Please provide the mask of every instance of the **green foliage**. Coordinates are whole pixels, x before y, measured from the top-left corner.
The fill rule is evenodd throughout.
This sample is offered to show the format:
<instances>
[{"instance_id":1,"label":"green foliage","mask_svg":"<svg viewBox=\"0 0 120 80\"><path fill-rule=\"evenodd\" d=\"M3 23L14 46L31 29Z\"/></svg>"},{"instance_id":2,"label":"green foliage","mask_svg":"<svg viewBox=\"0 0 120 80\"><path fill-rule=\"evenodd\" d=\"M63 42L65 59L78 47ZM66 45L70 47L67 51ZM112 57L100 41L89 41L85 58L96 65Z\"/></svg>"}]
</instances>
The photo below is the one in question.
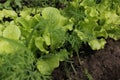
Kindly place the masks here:
<instances>
[{"instance_id":1,"label":"green foliage","mask_svg":"<svg viewBox=\"0 0 120 80\"><path fill-rule=\"evenodd\" d=\"M18 23L20 23L23 28L23 29L28 28L28 25L30 29L26 29L28 32L29 33L25 35L28 35L32 33L33 34L29 36L32 38L30 38L26 36L25 38L34 39L35 41L35 42L28 46L28 47L32 47L31 45L35 45L36 47L34 48L38 48L41 53L38 54L45 53L47 57L48 55L49 57L50 54L51 57L46 58L47 59L40 58L37 63L37 65L36 63L38 70L42 73L40 74L48 75L48 72L50 76L50 74L53 70L55 68L59 66L59 61L62 61L67 58L65 57L68 56L68 52L65 50L61 50L60 52L56 50L62 47L66 40L67 36L66 34L69 29L70 28L72 27L72 23L65 17L61 15L59 10L55 8L49 7L46 8L45 8L41 11L42 15L41 16L37 14L36 15L32 17L33 16L30 16L28 12L26 15L27 16L29 15L29 18L24 17L22 13L20 13L21 15L21 17L17 19ZM33 26L29 25L29 24L33 23L35 22L36 21L37 26ZM33 22L32 20L31 23L28 22L32 19L33 20L35 21ZM31 30L33 27L33 30L31 32L27 30ZM47 47L49 47L49 51L48 52ZM51 54L55 53L53 56L52 54L52 57L51 55ZM53 63L54 64L49 64L49 63ZM26 24L27 22L28 24ZM43 68L44 66L44 70ZM31 44L31 41L30 42Z\"/></svg>"},{"instance_id":2,"label":"green foliage","mask_svg":"<svg viewBox=\"0 0 120 80\"><path fill-rule=\"evenodd\" d=\"M27 6L30 7L56 7L61 8L68 4L71 0L23 0L23 2L27 3Z\"/></svg>"},{"instance_id":3,"label":"green foliage","mask_svg":"<svg viewBox=\"0 0 120 80\"><path fill-rule=\"evenodd\" d=\"M67 29L66 28L67 18L63 17L60 13L59 10L58 10L54 8L48 7L49 8L44 8L44 10L42 12L42 16L45 21L47 24L43 26L45 26L45 27L44 31L42 36L43 36L44 39L46 44L48 44L48 47L50 44L50 47L53 51L56 47L57 48L61 47L65 40L65 34Z\"/></svg>"},{"instance_id":4,"label":"green foliage","mask_svg":"<svg viewBox=\"0 0 120 80\"><path fill-rule=\"evenodd\" d=\"M30 7L42 7L55 6L56 0L33 0L35 1L31 0L22 0L24 1L29 4L27 5Z\"/></svg>"},{"instance_id":5,"label":"green foliage","mask_svg":"<svg viewBox=\"0 0 120 80\"><path fill-rule=\"evenodd\" d=\"M72 0L71 2L64 0L60 0L60 2L65 1L66 7L62 10L53 7L37 8L29 8L25 7L21 10L19 11L19 15L16 11L4 9L0 10L0 79L3 80L47 80L47 78L50 78L49 74L51 74L53 70L59 66L59 62L62 61L66 60L70 54L74 52L78 53L81 43L86 43L94 50L96 50L103 49L106 43L106 39L110 37L116 40L120 39L120 7L119 0L104 0L106 1L100 0ZM21 0L13 0L17 6L21 7ZM52 4L46 2L50 2L47 0L36 0L35 4L38 1L43 2L47 3L47 5L47 6ZM12 1L8 0L8 1L1 5L4 5L2 8L6 8L4 4L8 4L10 5ZM52 5L52 6L56 5L57 1L53 0L54 5ZM40 5L38 2L39 5L46 6L46 4L45 5L41 3ZM90 78L89 73L88 76ZM87 75L87 70L86 73Z\"/></svg>"},{"instance_id":6,"label":"green foliage","mask_svg":"<svg viewBox=\"0 0 120 80\"><path fill-rule=\"evenodd\" d=\"M45 56L44 56L40 59L39 59L37 63L37 67L41 74L46 75L50 75L51 73L54 69L55 67L56 69L59 65L59 61L65 61L63 60L68 59L68 57L69 53L65 50L61 50L60 52L57 52L57 54L53 54Z\"/></svg>"},{"instance_id":7,"label":"green foliage","mask_svg":"<svg viewBox=\"0 0 120 80\"><path fill-rule=\"evenodd\" d=\"M48 51L44 49L43 45L44 43L44 39L41 37L37 37L35 40L35 44L37 48L38 46L39 50L41 50L42 52L49 53Z\"/></svg>"},{"instance_id":8,"label":"green foliage","mask_svg":"<svg viewBox=\"0 0 120 80\"><path fill-rule=\"evenodd\" d=\"M18 17L16 12L9 10L5 10L7 9L1 10L2 13L6 12L1 17L0 29L1 33L0 44L1 42L0 49L0 55L7 56L8 54L11 58L6 59L4 60L8 60L12 63L10 64L4 63L4 61L2 61L0 62L6 65L4 65L0 64L3 71L0 74L3 74L0 78L4 80L18 79L19 80L31 79L36 80L42 80L43 76L45 80L46 76L44 77L44 75L50 75L54 68L58 67L60 61L63 61L68 58L69 53L65 48L61 49L64 45L67 38L67 32L68 30L72 30L72 22L68 21L70 20L63 16L62 16L59 10L55 8L51 7L47 7L47 8L40 9L39 12L41 12L42 15L41 15L31 8L25 8L21 11L20 12ZM8 70L9 66L10 68L9 72L4 75L4 69ZM7 20L7 18L11 18L11 21L4 21L5 16ZM11 12L11 14L8 15L6 14L10 12ZM38 57L35 56L37 55L42 55ZM20 74L22 74L18 77L15 77ZM31 54L33 56L31 56L27 54ZM15 15L12 15L12 13L14 13ZM13 59L14 61L12 62L11 60ZM9 75L13 73L15 74L11 75ZM26 52L26 50L28 51L30 52ZM32 13L33 15L33 16L31 15ZM24 61L25 59L26 61L26 62ZM15 71L14 69L15 66ZM44 66L44 70L43 68Z\"/></svg>"},{"instance_id":9,"label":"green foliage","mask_svg":"<svg viewBox=\"0 0 120 80\"><path fill-rule=\"evenodd\" d=\"M33 55L30 51L19 51L13 54L11 54L5 55L7 54L1 54L0 57L0 79L3 80L30 80L28 79L33 80L43 80L41 75L36 69L35 71L35 66L33 64L35 60L34 56Z\"/></svg>"},{"instance_id":10,"label":"green foliage","mask_svg":"<svg viewBox=\"0 0 120 80\"><path fill-rule=\"evenodd\" d=\"M0 9L13 9L13 8L16 8L17 9L18 8L19 9L22 8L22 3L21 3L22 0L6 0L6 2L5 3L0 3ZM17 7L17 8L16 7Z\"/></svg>"},{"instance_id":11,"label":"green foliage","mask_svg":"<svg viewBox=\"0 0 120 80\"><path fill-rule=\"evenodd\" d=\"M21 31L20 31L19 27L14 24L13 22L8 23L7 27L6 26L1 25L2 28L0 29L1 30L1 35L0 36L1 36L1 38L0 38L0 43L1 45L0 45L0 53L14 53L14 51L16 51L18 49L18 46L14 44L13 44L9 41L9 39L14 41L19 42L19 39L21 35ZM5 38L7 38L6 40ZM2 38L2 37L4 37ZM4 39L3 39L4 38ZM8 40L7 40L8 39Z\"/></svg>"},{"instance_id":12,"label":"green foliage","mask_svg":"<svg viewBox=\"0 0 120 80\"><path fill-rule=\"evenodd\" d=\"M14 23L10 23L10 25L5 28L3 32L3 37L9 38L10 39L19 40L20 36L21 36L21 32L18 26L14 25Z\"/></svg>"},{"instance_id":13,"label":"green foliage","mask_svg":"<svg viewBox=\"0 0 120 80\"><path fill-rule=\"evenodd\" d=\"M15 19L17 17L17 13L15 11L11 10L10 10L2 9L4 10L0 10L0 21L3 21L3 18L8 18Z\"/></svg>"},{"instance_id":14,"label":"green foliage","mask_svg":"<svg viewBox=\"0 0 120 80\"><path fill-rule=\"evenodd\" d=\"M71 19L74 23L75 28L74 28L73 32L76 32L78 36L80 39L81 40L86 43L87 42L93 50L98 50L104 48L105 43L106 43L105 39L110 38L108 37L115 39L115 40L120 39L119 32L120 28L119 27L120 21L120 17L117 12L120 12L118 11L119 9L119 4L117 4L118 0L104 0L106 1L100 0L101 1L95 0L72 0L74 1L70 2L69 6L68 6L65 8L63 13L70 18L71 18Z\"/></svg>"},{"instance_id":15,"label":"green foliage","mask_svg":"<svg viewBox=\"0 0 120 80\"><path fill-rule=\"evenodd\" d=\"M106 44L106 41L104 39L100 39L98 40L91 40L89 41L89 45L92 46L93 51L94 50L98 50L103 49L105 44Z\"/></svg>"}]
</instances>

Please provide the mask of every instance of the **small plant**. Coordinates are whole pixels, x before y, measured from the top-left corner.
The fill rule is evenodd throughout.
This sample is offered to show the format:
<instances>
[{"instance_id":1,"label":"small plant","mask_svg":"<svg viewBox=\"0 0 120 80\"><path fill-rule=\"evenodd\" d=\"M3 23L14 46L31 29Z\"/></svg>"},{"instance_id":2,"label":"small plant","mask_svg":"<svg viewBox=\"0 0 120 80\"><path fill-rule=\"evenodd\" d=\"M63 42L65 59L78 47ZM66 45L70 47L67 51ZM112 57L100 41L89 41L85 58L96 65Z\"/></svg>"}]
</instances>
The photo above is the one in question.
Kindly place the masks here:
<instances>
[{"instance_id":1,"label":"small plant","mask_svg":"<svg viewBox=\"0 0 120 80\"><path fill-rule=\"evenodd\" d=\"M89 73L87 69L85 69L85 75L87 76L88 80L95 80L93 78Z\"/></svg>"}]
</instances>

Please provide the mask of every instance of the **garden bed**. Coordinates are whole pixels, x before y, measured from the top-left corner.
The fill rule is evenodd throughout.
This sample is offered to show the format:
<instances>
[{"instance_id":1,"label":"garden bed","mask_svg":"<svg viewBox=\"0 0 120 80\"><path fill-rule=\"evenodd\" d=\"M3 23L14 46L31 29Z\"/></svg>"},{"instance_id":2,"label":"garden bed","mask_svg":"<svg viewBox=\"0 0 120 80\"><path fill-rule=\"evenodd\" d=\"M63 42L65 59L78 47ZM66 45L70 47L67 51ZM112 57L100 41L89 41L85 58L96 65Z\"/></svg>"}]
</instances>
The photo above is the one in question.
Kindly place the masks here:
<instances>
[{"instance_id":1,"label":"garden bed","mask_svg":"<svg viewBox=\"0 0 120 80\"><path fill-rule=\"evenodd\" d=\"M1 0L0 3L0 80L120 80L120 4L120 0L33 0Z\"/></svg>"},{"instance_id":2,"label":"garden bed","mask_svg":"<svg viewBox=\"0 0 120 80\"><path fill-rule=\"evenodd\" d=\"M93 80L119 80L120 78L120 40L116 41L112 40L113 39L109 39L108 38L107 43L104 49L97 51L90 52L90 50L88 50L88 53L92 53L88 56L88 55L83 57L82 60L82 65L79 64L78 58L77 56L73 56L73 58L69 60L72 61L73 61L73 65L75 69L75 72L73 69L70 64L66 64L65 62L61 63L60 67L54 70L53 75L52 73L54 80L92 80L90 76L92 76ZM66 71L66 67L67 65L68 69ZM87 49L86 46L85 49ZM88 74L87 72L88 70Z\"/></svg>"}]
</instances>

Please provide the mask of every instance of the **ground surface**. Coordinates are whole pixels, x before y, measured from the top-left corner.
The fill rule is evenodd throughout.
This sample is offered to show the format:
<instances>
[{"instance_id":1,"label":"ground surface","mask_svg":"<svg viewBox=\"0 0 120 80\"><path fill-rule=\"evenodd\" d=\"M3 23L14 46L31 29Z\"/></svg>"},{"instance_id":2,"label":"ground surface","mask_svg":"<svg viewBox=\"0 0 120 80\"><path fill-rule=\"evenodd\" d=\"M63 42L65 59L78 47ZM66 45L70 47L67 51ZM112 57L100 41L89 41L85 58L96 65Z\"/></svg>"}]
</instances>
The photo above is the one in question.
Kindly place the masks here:
<instances>
[{"instance_id":1,"label":"ground surface","mask_svg":"<svg viewBox=\"0 0 120 80\"><path fill-rule=\"evenodd\" d=\"M88 52L91 54L87 56L83 56L84 58L82 59L82 63L80 66L78 59L78 58L79 57L75 56L69 61L72 61L67 63L65 62L61 63L60 67L54 70L53 75L52 73L53 77L53 80L120 80L120 39L119 41L115 41L111 39L109 39L108 38L107 43L104 49L99 51L93 51L89 49L86 47L83 48L83 50L87 50L85 52L87 53ZM91 77L92 75L92 79Z\"/></svg>"}]
</instances>

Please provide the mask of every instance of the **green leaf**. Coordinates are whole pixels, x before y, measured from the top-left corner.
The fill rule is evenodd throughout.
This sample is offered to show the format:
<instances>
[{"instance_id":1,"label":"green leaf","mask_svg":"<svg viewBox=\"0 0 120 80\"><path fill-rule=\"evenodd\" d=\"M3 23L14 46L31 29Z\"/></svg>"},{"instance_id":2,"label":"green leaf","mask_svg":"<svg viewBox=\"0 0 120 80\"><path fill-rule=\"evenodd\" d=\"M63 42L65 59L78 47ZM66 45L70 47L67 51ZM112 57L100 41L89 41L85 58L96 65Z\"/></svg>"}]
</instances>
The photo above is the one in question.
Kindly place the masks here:
<instances>
[{"instance_id":1,"label":"green leaf","mask_svg":"<svg viewBox=\"0 0 120 80\"><path fill-rule=\"evenodd\" d=\"M94 17L98 16L98 12L97 9L93 8L92 7L89 15L92 17Z\"/></svg>"},{"instance_id":2,"label":"green leaf","mask_svg":"<svg viewBox=\"0 0 120 80\"><path fill-rule=\"evenodd\" d=\"M41 74L46 75L50 75L55 68L59 66L59 62L61 61L65 61L63 60L68 59L68 52L65 50L61 50L61 51L55 54L48 55L44 56L40 59L38 61L36 65L37 65L37 69L39 70Z\"/></svg>"},{"instance_id":3,"label":"green leaf","mask_svg":"<svg viewBox=\"0 0 120 80\"><path fill-rule=\"evenodd\" d=\"M69 54L66 49L62 49L64 50L59 50L61 51L56 54L56 58L59 58L59 61L63 61L69 58L68 57Z\"/></svg>"},{"instance_id":4,"label":"green leaf","mask_svg":"<svg viewBox=\"0 0 120 80\"><path fill-rule=\"evenodd\" d=\"M56 30L52 30L50 33L51 43L51 49L53 50L60 47L64 44L66 38L65 31L64 31L60 29L54 29Z\"/></svg>"},{"instance_id":5,"label":"green leaf","mask_svg":"<svg viewBox=\"0 0 120 80\"><path fill-rule=\"evenodd\" d=\"M51 71L49 66L47 62L42 59L40 59L36 64L37 66L38 71L39 70L41 74L46 75L46 74L50 74L50 70Z\"/></svg>"},{"instance_id":6,"label":"green leaf","mask_svg":"<svg viewBox=\"0 0 120 80\"><path fill-rule=\"evenodd\" d=\"M15 0L15 4L21 8L22 6L21 1L23 0Z\"/></svg>"},{"instance_id":7,"label":"green leaf","mask_svg":"<svg viewBox=\"0 0 120 80\"><path fill-rule=\"evenodd\" d=\"M46 7L48 8L44 8L42 12L42 17L46 20L48 21L47 24L49 27L53 27L54 28L55 27L60 27L64 25L67 21L67 18L61 15L59 10L55 8L51 7ZM61 26L59 26L59 25L60 25Z\"/></svg>"},{"instance_id":8,"label":"green leaf","mask_svg":"<svg viewBox=\"0 0 120 80\"><path fill-rule=\"evenodd\" d=\"M46 43L46 45L49 45L47 46L51 45L50 38L50 33L45 33L44 32L43 37Z\"/></svg>"},{"instance_id":9,"label":"green leaf","mask_svg":"<svg viewBox=\"0 0 120 80\"><path fill-rule=\"evenodd\" d=\"M3 36L10 39L19 40L20 36L21 36L21 32L18 26L17 26L13 24L9 24L11 25L7 26L3 32Z\"/></svg>"},{"instance_id":10,"label":"green leaf","mask_svg":"<svg viewBox=\"0 0 120 80\"><path fill-rule=\"evenodd\" d=\"M50 75L51 73L54 69L55 68L59 66L59 58L58 58L53 55L51 56L50 56L44 59L43 57L43 59L39 59L36 65L37 65L37 69L39 70L41 74L46 75Z\"/></svg>"},{"instance_id":11,"label":"green leaf","mask_svg":"<svg viewBox=\"0 0 120 80\"><path fill-rule=\"evenodd\" d=\"M0 36L4 35L3 34L4 25L0 24Z\"/></svg>"},{"instance_id":12,"label":"green leaf","mask_svg":"<svg viewBox=\"0 0 120 80\"><path fill-rule=\"evenodd\" d=\"M103 39L101 39L97 40L99 39L95 39L88 42L88 43L91 47L93 50L98 50L103 49L106 43L107 42Z\"/></svg>"},{"instance_id":13,"label":"green leaf","mask_svg":"<svg viewBox=\"0 0 120 80\"><path fill-rule=\"evenodd\" d=\"M7 53L15 53L13 52L17 49L14 48L16 47L10 44L10 43L6 41L0 40L0 54Z\"/></svg>"},{"instance_id":14,"label":"green leaf","mask_svg":"<svg viewBox=\"0 0 120 80\"><path fill-rule=\"evenodd\" d=\"M4 15L3 11L0 11L0 20L3 20L4 16Z\"/></svg>"},{"instance_id":15,"label":"green leaf","mask_svg":"<svg viewBox=\"0 0 120 80\"><path fill-rule=\"evenodd\" d=\"M24 7L22 11L20 11L20 15L21 17L25 17L26 19L26 15L27 16L31 15L29 14L32 13L32 8L30 8Z\"/></svg>"},{"instance_id":16,"label":"green leaf","mask_svg":"<svg viewBox=\"0 0 120 80\"><path fill-rule=\"evenodd\" d=\"M10 5L11 1L12 0L8 0L3 4L3 8L8 9L12 9Z\"/></svg>"},{"instance_id":17,"label":"green leaf","mask_svg":"<svg viewBox=\"0 0 120 80\"><path fill-rule=\"evenodd\" d=\"M110 12L106 11L105 14L106 24L111 24L111 23L115 24L119 24L120 22L120 16L117 15L115 11L108 11Z\"/></svg>"},{"instance_id":18,"label":"green leaf","mask_svg":"<svg viewBox=\"0 0 120 80\"><path fill-rule=\"evenodd\" d=\"M24 20L26 19L22 17L18 17L16 20L16 22L20 23L25 29L28 29L30 25L29 24L27 20Z\"/></svg>"},{"instance_id":19,"label":"green leaf","mask_svg":"<svg viewBox=\"0 0 120 80\"><path fill-rule=\"evenodd\" d=\"M59 58L54 55L53 55L49 57L45 59L45 60L49 66L50 68L50 72L52 72L55 68L59 66Z\"/></svg>"},{"instance_id":20,"label":"green leaf","mask_svg":"<svg viewBox=\"0 0 120 80\"><path fill-rule=\"evenodd\" d=\"M4 14L4 15L6 18L11 17L9 18L15 19L17 17L17 13L15 11L11 10L4 9L2 10Z\"/></svg>"},{"instance_id":21,"label":"green leaf","mask_svg":"<svg viewBox=\"0 0 120 80\"><path fill-rule=\"evenodd\" d=\"M64 27L63 27L65 30L66 31L70 30L71 32L73 29L73 23L71 19L70 20L69 19Z\"/></svg>"},{"instance_id":22,"label":"green leaf","mask_svg":"<svg viewBox=\"0 0 120 80\"><path fill-rule=\"evenodd\" d=\"M44 19L51 19L56 20L57 18L58 16L59 18L60 13L58 9L51 7L46 7L48 8L44 8L42 12L42 15Z\"/></svg>"},{"instance_id":23,"label":"green leaf","mask_svg":"<svg viewBox=\"0 0 120 80\"><path fill-rule=\"evenodd\" d=\"M17 17L17 13L15 11L11 10L3 9L4 10L0 10L0 20L3 20L4 16L6 18L11 17L9 18L15 19Z\"/></svg>"},{"instance_id":24,"label":"green leaf","mask_svg":"<svg viewBox=\"0 0 120 80\"><path fill-rule=\"evenodd\" d=\"M96 37L104 37L106 40L108 38L108 34L106 30L104 29L99 30L101 31L95 31L95 33L94 33Z\"/></svg>"},{"instance_id":25,"label":"green leaf","mask_svg":"<svg viewBox=\"0 0 120 80\"><path fill-rule=\"evenodd\" d=\"M89 40L88 39L88 36L84 33L76 29L75 30L75 31L80 39L80 40L85 41Z\"/></svg>"},{"instance_id":26,"label":"green leaf","mask_svg":"<svg viewBox=\"0 0 120 80\"><path fill-rule=\"evenodd\" d=\"M0 48L0 54L7 53L7 54L11 53L15 53L16 51L20 50L24 51L22 50L26 50L26 47L22 44L15 40L10 39L0 36L0 45L1 43Z\"/></svg>"},{"instance_id":27,"label":"green leaf","mask_svg":"<svg viewBox=\"0 0 120 80\"><path fill-rule=\"evenodd\" d=\"M116 25L116 28L115 28L108 30L107 30L109 37L114 39L115 40L119 40L120 38L120 28L118 26L118 29Z\"/></svg>"},{"instance_id":28,"label":"green leaf","mask_svg":"<svg viewBox=\"0 0 120 80\"><path fill-rule=\"evenodd\" d=\"M44 39L41 37L37 37L35 40L35 44L38 49L39 47L39 50L45 53L49 53L50 52L46 50L43 45L44 43Z\"/></svg>"}]
</instances>

